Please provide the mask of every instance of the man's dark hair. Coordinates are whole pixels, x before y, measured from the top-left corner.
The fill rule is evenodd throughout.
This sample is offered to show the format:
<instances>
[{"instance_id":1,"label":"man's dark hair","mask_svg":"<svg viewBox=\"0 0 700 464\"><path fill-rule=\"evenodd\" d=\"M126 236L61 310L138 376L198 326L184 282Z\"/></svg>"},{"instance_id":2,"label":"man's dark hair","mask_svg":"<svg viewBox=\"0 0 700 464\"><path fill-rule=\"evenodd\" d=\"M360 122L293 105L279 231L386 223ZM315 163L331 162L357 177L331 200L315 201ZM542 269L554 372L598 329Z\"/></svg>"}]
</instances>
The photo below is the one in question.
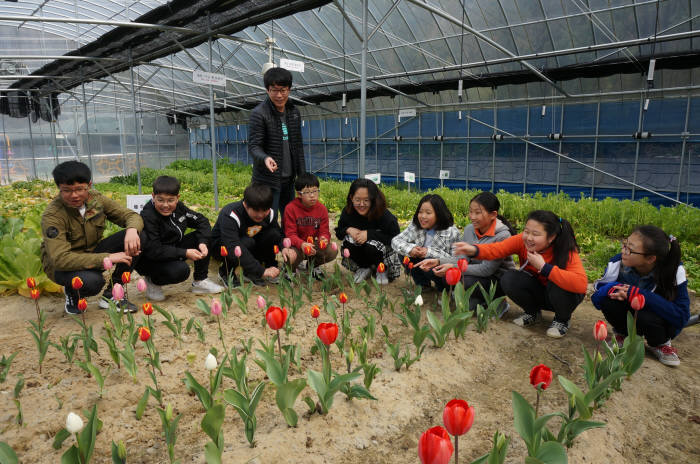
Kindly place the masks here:
<instances>
[{"instance_id":1,"label":"man's dark hair","mask_svg":"<svg viewBox=\"0 0 700 464\"><path fill-rule=\"evenodd\" d=\"M295 183L295 191L300 192L307 187L319 187L320 185L318 178L314 174L307 172L301 174L296 178Z\"/></svg>"},{"instance_id":2,"label":"man's dark hair","mask_svg":"<svg viewBox=\"0 0 700 464\"><path fill-rule=\"evenodd\" d=\"M244 189L243 200L245 202L245 206L257 210L266 210L272 207L273 201L273 194L271 189L267 185L261 184L251 184Z\"/></svg>"},{"instance_id":3,"label":"man's dark hair","mask_svg":"<svg viewBox=\"0 0 700 464\"><path fill-rule=\"evenodd\" d=\"M160 194L175 195L179 195L180 186L180 182L177 178L170 176L158 176L154 181L152 186L153 190L152 193L155 195Z\"/></svg>"},{"instance_id":4,"label":"man's dark hair","mask_svg":"<svg viewBox=\"0 0 700 464\"><path fill-rule=\"evenodd\" d=\"M287 87L291 88L292 84L292 76L291 72L286 69L279 67L274 67L265 72L263 79L264 79L264 85L267 90L274 85L282 87Z\"/></svg>"},{"instance_id":5,"label":"man's dark hair","mask_svg":"<svg viewBox=\"0 0 700 464\"><path fill-rule=\"evenodd\" d=\"M57 165L52 172L55 182L57 186L61 184L70 185L77 183L85 183L89 184L91 181L91 169L85 164L78 161L67 161Z\"/></svg>"}]
</instances>

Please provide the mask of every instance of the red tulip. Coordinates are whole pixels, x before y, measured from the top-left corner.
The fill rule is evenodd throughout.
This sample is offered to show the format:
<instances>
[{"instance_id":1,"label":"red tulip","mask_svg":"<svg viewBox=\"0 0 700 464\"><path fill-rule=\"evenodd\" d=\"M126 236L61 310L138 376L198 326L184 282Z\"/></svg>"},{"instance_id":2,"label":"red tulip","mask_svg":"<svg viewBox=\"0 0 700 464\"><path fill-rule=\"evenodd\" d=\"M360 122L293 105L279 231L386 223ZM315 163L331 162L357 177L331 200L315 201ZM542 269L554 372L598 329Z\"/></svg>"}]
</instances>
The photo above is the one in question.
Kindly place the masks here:
<instances>
[{"instance_id":1,"label":"red tulip","mask_svg":"<svg viewBox=\"0 0 700 464\"><path fill-rule=\"evenodd\" d=\"M462 258L458 260L458 267L462 273L465 273L466 272L468 267L468 263L467 259L463 258Z\"/></svg>"},{"instance_id":2,"label":"red tulip","mask_svg":"<svg viewBox=\"0 0 700 464\"><path fill-rule=\"evenodd\" d=\"M348 299L347 295L343 292L341 292L338 297L340 302L343 304L345 304L348 300Z\"/></svg>"},{"instance_id":3,"label":"red tulip","mask_svg":"<svg viewBox=\"0 0 700 464\"><path fill-rule=\"evenodd\" d=\"M321 323L317 328L317 335L322 342L327 346L329 346L334 343L338 335L338 328L337 324L331 323Z\"/></svg>"},{"instance_id":4,"label":"red tulip","mask_svg":"<svg viewBox=\"0 0 700 464\"><path fill-rule=\"evenodd\" d=\"M308 243L306 243L302 246L304 254L308 256L309 255L311 254L312 248Z\"/></svg>"},{"instance_id":5,"label":"red tulip","mask_svg":"<svg viewBox=\"0 0 700 464\"><path fill-rule=\"evenodd\" d=\"M85 298L82 298L78 300L77 307L79 311L84 312L87 308L87 302Z\"/></svg>"},{"instance_id":6,"label":"red tulip","mask_svg":"<svg viewBox=\"0 0 700 464\"><path fill-rule=\"evenodd\" d=\"M328 242L324 239L319 241L319 247L321 250L325 250L327 248L328 244Z\"/></svg>"},{"instance_id":7,"label":"red tulip","mask_svg":"<svg viewBox=\"0 0 700 464\"><path fill-rule=\"evenodd\" d=\"M270 306L267 310L265 317L268 325L272 330L277 330L281 329L284 325L287 317L287 309L273 306Z\"/></svg>"},{"instance_id":8,"label":"red tulip","mask_svg":"<svg viewBox=\"0 0 700 464\"><path fill-rule=\"evenodd\" d=\"M446 404L443 413L443 422L450 435L457 436L462 435L469 431L474 421L474 408L465 401L460 399L453 399Z\"/></svg>"},{"instance_id":9,"label":"red tulip","mask_svg":"<svg viewBox=\"0 0 700 464\"><path fill-rule=\"evenodd\" d=\"M77 276L71 280L71 284L73 289L78 290L83 287L83 282L81 278Z\"/></svg>"},{"instance_id":10,"label":"red tulip","mask_svg":"<svg viewBox=\"0 0 700 464\"><path fill-rule=\"evenodd\" d=\"M150 330L146 327L142 326L138 328L138 332L140 340L144 342L145 342L150 339L151 334Z\"/></svg>"},{"instance_id":11,"label":"red tulip","mask_svg":"<svg viewBox=\"0 0 700 464\"><path fill-rule=\"evenodd\" d=\"M448 269L445 275L445 278L448 285L453 286L457 284L460 281L461 277L461 273L460 269L456 267L453 267Z\"/></svg>"},{"instance_id":12,"label":"red tulip","mask_svg":"<svg viewBox=\"0 0 700 464\"><path fill-rule=\"evenodd\" d=\"M40 292L38 288L32 288L30 291L30 295L33 300L38 300L40 296Z\"/></svg>"},{"instance_id":13,"label":"red tulip","mask_svg":"<svg viewBox=\"0 0 700 464\"><path fill-rule=\"evenodd\" d=\"M131 273L128 271L126 271L122 273L121 279L123 284L127 284L130 282L131 278Z\"/></svg>"},{"instance_id":14,"label":"red tulip","mask_svg":"<svg viewBox=\"0 0 700 464\"><path fill-rule=\"evenodd\" d=\"M418 454L422 464L448 464L452 456L454 449L447 431L442 426L437 426L429 429L421 435L418 445Z\"/></svg>"},{"instance_id":15,"label":"red tulip","mask_svg":"<svg viewBox=\"0 0 700 464\"><path fill-rule=\"evenodd\" d=\"M551 369L543 364L541 364L533 367L530 373L530 383L537 389L546 390L551 383L553 377Z\"/></svg>"},{"instance_id":16,"label":"red tulip","mask_svg":"<svg viewBox=\"0 0 700 464\"><path fill-rule=\"evenodd\" d=\"M308 236L306 240L307 243L313 244L314 242L314 240L312 236Z\"/></svg>"},{"instance_id":17,"label":"red tulip","mask_svg":"<svg viewBox=\"0 0 700 464\"><path fill-rule=\"evenodd\" d=\"M30 289L32 289L36 287L36 282L34 278L32 277L30 277L26 279L27 287Z\"/></svg>"},{"instance_id":18,"label":"red tulip","mask_svg":"<svg viewBox=\"0 0 700 464\"><path fill-rule=\"evenodd\" d=\"M608 332L607 331L607 327L604 321L598 320L595 324L593 334L594 334L594 338L598 341L602 341L606 339L607 337Z\"/></svg>"},{"instance_id":19,"label":"red tulip","mask_svg":"<svg viewBox=\"0 0 700 464\"><path fill-rule=\"evenodd\" d=\"M313 305L310 310L312 319L313 318L318 318L320 315L320 309L318 305Z\"/></svg>"},{"instance_id":20,"label":"red tulip","mask_svg":"<svg viewBox=\"0 0 700 464\"><path fill-rule=\"evenodd\" d=\"M226 247L225 246L221 246L220 249L220 255L223 257L227 257L228 255L228 251Z\"/></svg>"},{"instance_id":21,"label":"red tulip","mask_svg":"<svg viewBox=\"0 0 700 464\"><path fill-rule=\"evenodd\" d=\"M630 301L630 306L636 311L638 311L645 307L645 298L643 294L639 293L638 293L632 297Z\"/></svg>"},{"instance_id":22,"label":"red tulip","mask_svg":"<svg viewBox=\"0 0 700 464\"><path fill-rule=\"evenodd\" d=\"M408 265L407 264L409 270L412 270L414 266L414 263L413 262L409 262Z\"/></svg>"},{"instance_id":23,"label":"red tulip","mask_svg":"<svg viewBox=\"0 0 700 464\"><path fill-rule=\"evenodd\" d=\"M274 245L273 248L274 255L275 254L279 254L280 250L278 245Z\"/></svg>"},{"instance_id":24,"label":"red tulip","mask_svg":"<svg viewBox=\"0 0 700 464\"><path fill-rule=\"evenodd\" d=\"M404 256L402 263L407 266L410 262L411 262L409 257L408 256Z\"/></svg>"},{"instance_id":25,"label":"red tulip","mask_svg":"<svg viewBox=\"0 0 700 464\"><path fill-rule=\"evenodd\" d=\"M153 307L152 303L148 302L142 304L142 310L145 315L150 316L153 312Z\"/></svg>"},{"instance_id":26,"label":"red tulip","mask_svg":"<svg viewBox=\"0 0 700 464\"><path fill-rule=\"evenodd\" d=\"M382 262L380 262L377 268L377 272L380 273L384 273L386 269L385 264Z\"/></svg>"}]
</instances>

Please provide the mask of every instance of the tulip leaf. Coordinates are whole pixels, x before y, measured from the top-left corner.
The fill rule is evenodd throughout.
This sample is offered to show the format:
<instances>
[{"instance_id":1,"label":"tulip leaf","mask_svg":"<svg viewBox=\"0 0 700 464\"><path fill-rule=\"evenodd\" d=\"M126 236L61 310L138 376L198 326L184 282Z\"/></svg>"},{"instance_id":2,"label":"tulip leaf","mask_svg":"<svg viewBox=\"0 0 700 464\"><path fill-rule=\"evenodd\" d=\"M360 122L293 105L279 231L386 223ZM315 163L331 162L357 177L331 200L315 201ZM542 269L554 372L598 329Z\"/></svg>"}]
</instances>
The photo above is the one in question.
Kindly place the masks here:
<instances>
[{"instance_id":1,"label":"tulip leaf","mask_svg":"<svg viewBox=\"0 0 700 464\"><path fill-rule=\"evenodd\" d=\"M142 396L137 405L136 412L136 419L139 420L141 419L145 411L150 394L150 389L146 388L143 395Z\"/></svg>"},{"instance_id":2,"label":"tulip leaf","mask_svg":"<svg viewBox=\"0 0 700 464\"><path fill-rule=\"evenodd\" d=\"M296 400L300 393L306 386L306 379L297 379L278 386L276 394L276 402L278 407L283 414L288 425L296 428L298 417L293 408Z\"/></svg>"},{"instance_id":3,"label":"tulip leaf","mask_svg":"<svg viewBox=\"0 0 700 464\"><path fill-rule=\"evenodd\" d=\"M0 442L0 464L18 464L18 459L14 451L8 444L4 442Z\"/></svg>"},{"instance_id":4,"label":"tulip leaf","mask_svg":"<svg viewBox=\"0 0 700 464\"><path fill-rule=\"evenodd\" d=\"M585 400L587 406L590 402L595 401L602 395L606 392L610 384L616 380L624 376L624 372L612 372L609 376L602 380L585 395Z\"/></svg>"},{"instance_id":5,"label":"tulip leaf","mask_svg":"<svg viewBox=\"0 0 700 464\"><path fill-rule=\"evenodd\" d=\"M196 381L189 371L185 371L185 378L183 381L188 389L194 392L206 410L210 408L212 404L212 398L208 390Z\"/></svg>"},{"instance_id":6,"label":"tulip leaf","mask_svg":"<svg viewBox=\"0 0 700 464\"><path fill-rule=\"evenodd\" d=\"M523 438L530 452L534 444L535 446L534 440L535 430L534 426L535 416L534 408L517 392L513 391L512 396L514 416L514 426L519 435Z\"/></svg>"},{"instance_id":7,"label":"tulip leaf","mask_svg":"<svg viewBox=\"0 0 700 464\"><path fill-rule=\"evenodd\" d=\"M307 376L308 382L311 387L320 397L318 398L325 397L328 387L325 382L322 373L309 369Z\"/></svg>"},{"instance_id":8,"label":"tulip leaf","mask_svg":"<svg viewBox=\"0 0 700 464\"><path fill-rule=\"evenodd\" d=\"M559 417L561 413L553 413L545 415L539 417L535 420L533 424L533 428L536 432L540 431L543 427L545 427L547 422L554 417Z\"/></svg>"},{"instance_id":9,"label":"tulip leaf","mask_svg":"<svg viewBox=\"0 0 700 464\"><path fill-rule=\"evenodd\" d=\"M54 449L58 450L59 449L61 448L64 441L72 435L64 428L62 428L57 432L52 445Z\"/></svg>"},{"instance_id":10,"label":"tulip leaf","mask_svg":"<svg viewBox=\"0 0 700 464\"><path fill-rule=\"evenodd\" d=\"M97 405L94 405L88 417L87 423L78 436L79 447L83 452L85 458L85 462L90 462L94 450L95 440L97 433L99 424L99 420L97 417Z\"/></svg>"},{"instance_id":11,"label":"tulip leaf","mask_svg":"<svg viewBox=\"0 0 700 464\"><path fill-rule=\"evenodd\" d=\"M119 446L113 441L112 440L111 449L111 453L112 463L115 464L126 464L126 461L127 462L125 457L123 458L119 456Z\"/></svg>"},{"instance_id":12,"label":"tulip leaf","mask_svg":"<svg viewBox=\"0 0 700 464\"><path fill-rule=\"evenodd\" d=\"M79 451L76 445L72 445L61 457L61 464L81 464Z\"/></svg>"},{"instance_id":13,"label":"tulip leaf","mask_svg":"<svg viewBox=\"0 0 700 464\"><path fill-rule=\"evenodd\" d=\"M274 358L274 354L261 350L256 350L256 352L263 360L265 367L265 371L272 382L278 387L282 386L286 381L286 371L278 360Z\"/></svg>"},{"instance_id":14,"label":"tulip leaf","mask_svg":"<svg viewBox=\"0 0 700 464\"><path fill-rule=\"evenodd\" d=\"M214 442L208 442L205 446L205 460L206 464L222 464L221 456L222 450L219 450Z\"/></svg>"},{"instance_id":15,"label":"tulip leaf","mask_svg":"<svg viewBox=\"0 0 700 464\"><path fill-rule=\"evenodd\" d=\"M221 404L216 404L209 408L201 422L201 428L212 440L218 447L219 434L225 418L225 407Z\"/></svg>"},{"instance_id":16,"label":"tulip leaf","mask_svg":"<svg viewBox=\"0 0 700 464\"><path fill-rule=\"evenodd\" d=\"M567 464L568 460L565 448L559 443L555 441L547 441L540 446L535 457L541 462L545 464Z\"/></svg>"}]
</instances>

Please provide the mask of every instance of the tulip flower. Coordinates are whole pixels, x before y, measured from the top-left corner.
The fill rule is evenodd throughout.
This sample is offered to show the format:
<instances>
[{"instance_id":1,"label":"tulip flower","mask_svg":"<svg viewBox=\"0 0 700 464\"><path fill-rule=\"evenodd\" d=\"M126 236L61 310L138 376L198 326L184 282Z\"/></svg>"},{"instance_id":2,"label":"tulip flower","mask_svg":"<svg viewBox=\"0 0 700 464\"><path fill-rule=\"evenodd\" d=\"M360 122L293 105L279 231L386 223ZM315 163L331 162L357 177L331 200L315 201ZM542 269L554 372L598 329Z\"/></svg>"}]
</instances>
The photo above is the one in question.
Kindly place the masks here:
<instances>
[{"instance_id":1,"label":"tulip flower","mask_svg":"<svg viewBox=\"0 0 700 464\"><path fill-rule=\"evenodd\" d=\"M543 364L538 365L533 367L530 373L530 382L537 391L537 399L535 411L535 417L538 417L539 401L541 392L547 389L550 384L551 384L553 376L550 368Z\"/></svg>"},{"instance_id":2,"label":"tulip flower","mask_svg":"<svg viewBox=\"0 0 700 464\"><path fill-rule=\"evenodd\" d=\"M460 399L453 399L446 404L443 413L443 422L449 434L455 437L455 462L459 463L458 454L458 440L459 436L464 434L469 431L474 421L474 408L465 401Z\"/></svg>"},{"instance_id":3,"label":"tulip flower","mask_svg":"<svg viewBox=\"0 0 700 464\"><path fill-rule=\"evenodd\" d=\"M458 267L462 273L465 273L466 272L468 267L468 263L467 259L463 258L462 258L458 260Z\"/></svg>"},{"instance_id":4,"label":"tulip flower","mask_svg":"<svg viewBox=\"0 0 700 464\"><path fill-rule=\"evenodd\" d=\"M77 307L80 312L84 312L87 308L87 302L85 298L82 298L78 300Z\"/></svg>"},{"instance_id":5,"label":"tulip flower","mask_svg":"<svg viewBox=\"0 0 700 464\"><path fill-rule=\"evenodd\" d=\"M275 254L279 254L280 250L278 245L274 245L273 248L274 255Z\"/></svg>"},{"instance_id":6,"label":"tulip flower","mask_svg":"<svg viewBox=\"0 0 700 464\"><path fill-rule=\"evenodd\" d=\"M320 315L320 309L318 305L313 305L310 310L311 316L314 319L319 317Z\"/></svg>"},{"instance_id":7,"label":"tulip flower","mask_svg":"<svg viewBox=\"0 0 700 464\"><path fill-rule=\"evenodd\" d=\"M205 369L209 371L213 371L214 370L218 367L218 363L215 356L211 353L209 353L206 358L205 361Z\"/></svg>"},{"instance_id":8,"label":"tulip flower","mask_svg":"<svg viewBox=\"0 0 700 464\"><path fill-rule=\"evenodd\" d=\"M461 277L461 273L460 269L456 267L453 267L448 269L445 275L445 278L448 285L453 286L457 284L460 281Z\"/></svg>"},{"instance_id":9,"label":"tulip flower","mask_svg":"<svg viewBox=\"0 0 700 464\"><path fill-rule=\"evenodd\" d=\"M71 434L76 434L82 430L83 426L83 422L80 416L72 412L70 412L67 417L66 422L65 429Z\"/></svg>"},{"instance_id":10,"label":"tulip flower","mask_svg":"<svg viewBox=\"0 0 700 464\"><path fill-rule=\"evenodd\" d=\"M152 303L148 302L142 304L142 311L144 314L145 315L150 316L153 312L153 307Z\"/></svg>"},{"instance_id":11,"label":"tulip flower","mask_svg":"<svg viewBox=\"0 0 700 464\"><path fill-rule=\"evenodd\" d=\"M338 335L338 325L333 323L321 323L317 328L317 335L318 337L324 345L329 346L334 343Z\"/></svg>"},{"instance_id":12,"label":"tulip flower","mask_svg":"<svg viewBox=\"0 0 700 464\"><path fill-rule=\"evenodd\" d=\"M419 440L418 447L418 454L422 464L448 464L452 456L454 449L447 431L442 426L436 426L423 433Z\"/></svg>"},{"instance_id":13,"label":"tulip flower","mask_svg":"<svg viewBox=\"0 0 700 464\"><path fill-rule=\"evenodd\" d=\"M287 316L287 312L286 308L282 308L274 306L270 306L267 310L265 317L268 325L272 330L277 330L281 329L284 325L286 321Z\"/></svg>"},{"instance_id":14,"label":"tulip flower","mask_svg":"<svg viewBox=\"0 0 700 464\"><path fill-rule=\"evenodd\" d=\"M381 261L378 265L377 270L378 273L383 273L386 271L386 267L384 263L382 262Z\"/></svg>"},{"instance_id":15,"label":"tulip flower","mask_svg":"<svg viewBox=\"0 0 700 464\"><path fill-rule=\"evenodd\" d=\"M402 260L403 265L408 266L408 265L411 261L409 257L408 256L404 256L403 261Z\"/></svg>"},{"instance_id":16,"label":"tulip flower","mask_svg":"<svg viewBox=\"0 0 700 464\"><path fill-rule=\"evenodd\" d=\"M607 326L604 321L599 320L595 323L594 327L594 331L593 332L595 340L600 341L604 341L607 337Z\"/></svg>"},{"instance_id":17,"label":"tulip flower","mask_svg":"<svg viewBox=\"0 0 700 464\"><path fill-rule=\"evenodd\" d=\"M328 242L324 239L323 239L319 241L319 247L321 250L325 250L328 246Z\"/></svg>"},{"instance_id":18,"label":"tulip flower","mask_svg":"<svg viewBox=\"0 0 700 464\"><path fill-rule=\"evenodd\" d=\"M264 309L266 305L266 301L264 297L262 295L258 295L256 302L259 309Z\"/></svg>"},{"instance_id":19,"label":"tulip flower","mask_svg":"<svg viewBox=\"0 0 700 464\"><path fill-rule=\"evenodd\" d=\"M416 298L414 302L415 305L418 306L422 306L424 303L422 296L422 295L419 294Z\"/></svg>"},{"instance_id":20,"label":"tulip flower","mask_svg":"<svg viewBox=\"0 0 700 464\"><path fill-rule=\"evenodd\" d=\"M350 250L348 248L344 248L343 253L343 257L347 259L348 258L350 257Z\"/></svg>"},{"instance_id":21,"label":"tulip flower","mask_svg":"<svg viewBox=\"0 0 700 464\"><path fill-rule=\"evenodd\" d=\"M343 292L341 292L338 297L340 302L343 304L345 304L348 300L348 299L347 295Z\"/></svg>"},{"instance_id":22,"label":"tulip flower","mask_svg":"<svg viewBox=\"0 0 700 464\"><path fill-rule=\"evenodd\" d=\"M282 242L283 247L286 248L290 248L291 246L291 239L287 237L285 237Z\"/></svg>"},{"instance_id":23,"label":"tulip flower","mask_svg":"<svg viewBox=\"0 0 700 464\"><path fill-rule=\"evenodd\" d=\"M113 285L112 292L112 296L113 300L118 301L122 300L124 297L125 293L124 289L122 285L118 283L117 283Z\"/></svg>"},{"instance_id":24,"label":"tulip flower","mask_svg":"<svg viewBox=\"0 0 700 464\"><path fill-rule=\"evenodd\" d=\"M126 271L122 273L121 280L123 284L128 284L131 280L131 272L127 271Z\"/></svg>"},{"instance_id":25,"label":"tulip flower","mask_svg":"<svg viewBox=\"0 0 700 464\"><path fill-rule=\"evenodd\" d=\"M38 288L32 288L30 291L30 297L34 300L38 300L40 296L40 292Z\"/></svg>"},{"instance_id":26,"label":"tulip flower","mask_svg":"<svg viewBox=\"0 0 700 464\"><path fill-rule=\"evenodd\" d=\"M103 260L103 269L105 270L109 270L113 267L113 263L109 257L105 257Z\"/></svg>"},{"instance_id":27,"label":"tulip flower","mask_svg":"<svg viewBox=\"0 0 700 464\"><path fill-rule=\"evenodd\" d=\"M314 240L312 236L307 236L306 241L308 243L313 244L314 242Z\"/></svg>"},{"instance_id":28,"label":"tulip flower","mask_svg":"<svg viewBox=\"0 0 700 464\"><path fill-rule=\"evenodd\" d=\"M220 249L220 256L225 257L229 256L228 255L228 251L226 247L225 246L221 246Z\"/></svg>"},{"instance_id":29,"label":"tulip flower","mask_svg":"<svg viewBox=\"0 0 700 464\"><path fill-rule=\"evenodd\" d=\"M212 298L212 301L210 306L211 314L215 316L219 316L222 312L222 305L219 299L215 297L216 298Z\"/></svg>"},{"instance_id":30,"label":"tulip flower","mask_svg":"<svg viewBox=\"0 0 700 464\"><path fill-rule=\"evenodd\" d=\"M234 249L234 255L238 258L240 258L242 254L242 251L240 246L236 246Z\"/></svg>"},{"instance_id":31,"label":"tulip flower","mask_svg":"<svg viewBox=\"0 0 700 464\"><path fill-rule=\"evenodd\" d=\"M83 287L83 282L81 278L77 276L75 277L73 277L71 281L71 285L73 289L78 290Z\"/></svg>"},{"instance_id":32,"label":"tulip flower","mask_svg":"<svg viewBox=\"0 0 700 464\"><path fill-rule=\"evenodd\" d=\"M331 242L331 249L335 252L337 252L338 248L338 246L335 242Z\"/></svg>"},{"instance_id":33,"label":"tulip flower","mask_svg":"<svg viewBox=\"0 0 700 464\"><path fill-rule=\"evenodd\" d=\"M151 335L151 334L150 330L146 327L142 326L138 328L138 334L141 341L145 342L149 340Z\"/></svg>"},{"instance_id":34,"label":"tulip flower","mask_svg":"<svg viewBox=\"0 0 700 464\"><path fill-rule=\"evenodd\" d=\"M143 292L146 290L147 286L146 282L143 278L139 278L137 282L137 289L139 292Z\"/></svg>"},{"instance_id":35,"label":"tulip flower","mask_svg":"<svg viewBox=\"0 0 700 464\"><path fill-rule=\"evenodd\" d=\"M643 294L637 293L630 299L630 306L631 306L633 310L638 311L645 307L645 298Z\"/></svg>"},{"instance_id":36,"label":"tulip flower","mask_svg":"<svg viewBox=\"0 0 700 464\"><path fill-rule=\"evenodd\" d=\"M36 282L33 276L26 279L26 281L27 287L30 289L34 289L36 286Z\"/></svg>"},{"instance_id":37,"label":"tulip flower","mask_svg":"<svg viewBox=\"0 0 700 464\"><path fill-rule=\"evenodd\" d=\"M307 244L305 244L302 246L304 254L308 256L311 254L312 249L311 245Z\"/></svg>"}]
</instances>

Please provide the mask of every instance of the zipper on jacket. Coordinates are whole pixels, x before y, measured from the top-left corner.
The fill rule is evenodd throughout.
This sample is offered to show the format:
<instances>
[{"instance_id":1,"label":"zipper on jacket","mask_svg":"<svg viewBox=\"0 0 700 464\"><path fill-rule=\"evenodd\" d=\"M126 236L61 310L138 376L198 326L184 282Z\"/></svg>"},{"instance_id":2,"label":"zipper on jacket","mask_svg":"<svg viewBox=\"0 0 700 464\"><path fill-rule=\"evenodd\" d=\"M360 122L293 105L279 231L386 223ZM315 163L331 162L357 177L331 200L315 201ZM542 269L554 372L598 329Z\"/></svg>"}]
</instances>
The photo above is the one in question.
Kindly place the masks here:
<instances>
[{"instance_id":1,"label":"zipper on jacket","mask_svg":"<svg viewBox=\"0 0 700 464\"><path fill-rule=\"evenodd\" d=\"M184 238L183 235L182 231L175 223L172 219L172 213L169 218L170 220L170 221L179 233L181 237L180 241L181 240Z\"/></svg>"}]
</instances>

